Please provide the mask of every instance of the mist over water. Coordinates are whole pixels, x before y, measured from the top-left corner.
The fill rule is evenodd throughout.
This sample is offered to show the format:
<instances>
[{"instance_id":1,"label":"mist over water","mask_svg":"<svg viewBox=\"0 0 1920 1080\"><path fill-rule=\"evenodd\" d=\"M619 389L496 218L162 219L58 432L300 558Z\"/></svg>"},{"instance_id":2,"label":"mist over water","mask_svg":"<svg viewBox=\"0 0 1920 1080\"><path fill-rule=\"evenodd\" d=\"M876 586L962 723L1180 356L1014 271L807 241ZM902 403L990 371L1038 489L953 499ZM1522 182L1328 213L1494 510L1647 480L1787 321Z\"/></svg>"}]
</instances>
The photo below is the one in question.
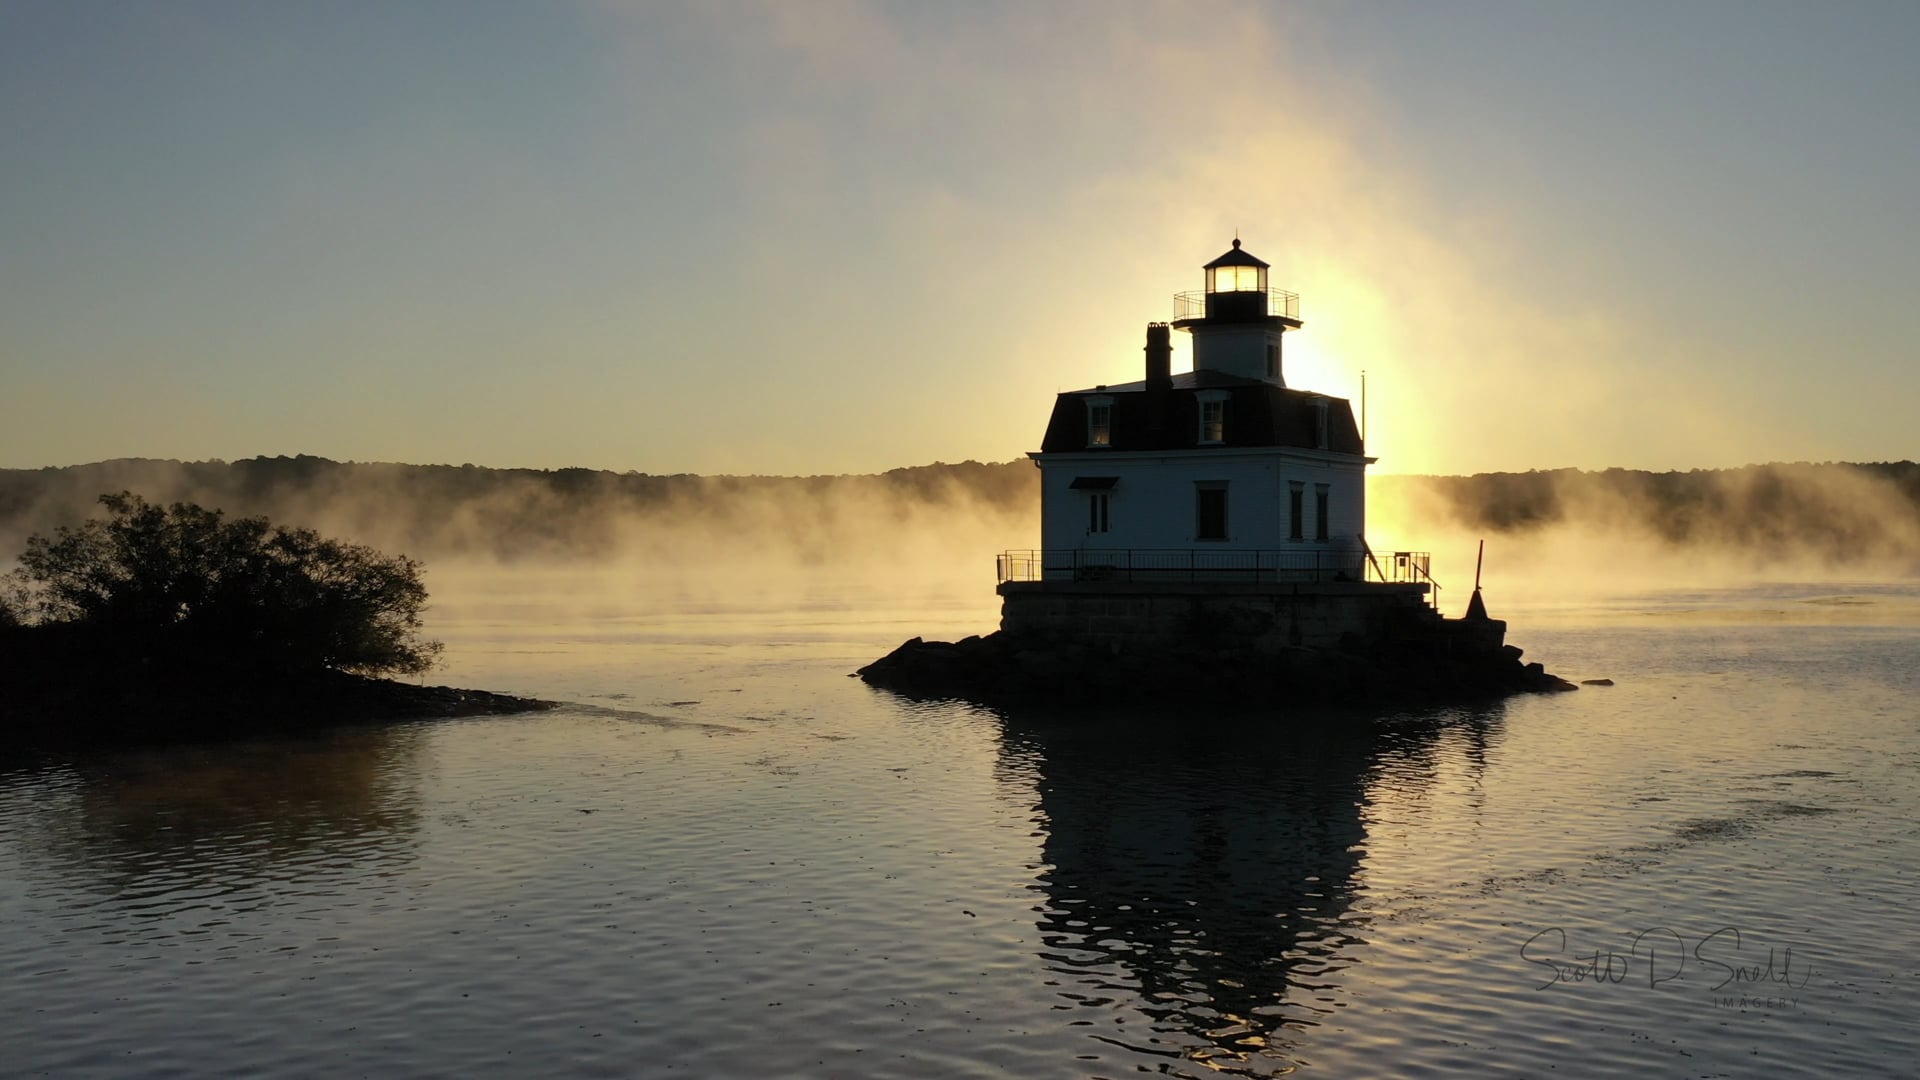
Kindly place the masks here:
<instances>
[{"instance_id":1,"label":"mist over water","mask_svg":"<svg viewBox=\"0 0 1920 1080\"><path fill-rule=\"evenodd\" d=\"M1664 473L1565 470L1463 477L1381 476L1369 480L1369 533L1377 551L1404 547L1434 552L1444 609L1458 615L1471 591L1479 541L1486 541L1484 578L1489 597L1524 606L1581 603L1657 590L1735 587L1762 581L1847 583L1909 580L1920 574L1920 466L1905 462L1886 465L1761 465L1741 469Z\"/></svg>"},{"instance_id":2,"label":"mist over water","mask_svg":"<svg viewBox=\"0 0 1920 1080\"><path fill-rule=\"evenodd\" d=\"M0 564L17 554L26 538L87 517L101 492L132 490L154 502L191 501L239 515L260 515L424 560L438 600L446 585L497 569L604 573L638 586L731 599L804 596L823 582L887 592L989 588L993 554L1038 543L1038 471L1027 461L922 465L875 475L808 477L710 477L343 463L304 457L192 463L130 460L52 470L0 471ZM1920 572L1920 466L1904 462L1881 465L1778 465L1679 473L1549 471L1456 477L1375 476L1369 480L1368 539L1374 551L1413 550L1433 552L1443 611L1458 615L1471 591L1479 541L1486 540L1485 585L1503 608L1624 596L1648 589L1785 581L1847 582L1909 579Z\"/></svg>"},{"instance_id":3,"label":"mist over water","mask_svg":"<svg viewBox=\"0 0 1920 1080\"><path fill-rule=\"evenodd\" d=\"M112 462L63 470L0 473L0 562L12 558L31 534L44 534L94 514L99 493L130 489L154 502L189 501L240 516L258 515L427 561L430 580L501 569L587 570L670 589L721 592L731 596L800 589L823 568L880 585L990 576L995 552L1031 545L1037 533L1037 472L1027 463L938 465L868 476L794 477L667 477L574 470L547 472L440 466L362 465L301 458L222 463Z\"/></svg>"}]
</instances>

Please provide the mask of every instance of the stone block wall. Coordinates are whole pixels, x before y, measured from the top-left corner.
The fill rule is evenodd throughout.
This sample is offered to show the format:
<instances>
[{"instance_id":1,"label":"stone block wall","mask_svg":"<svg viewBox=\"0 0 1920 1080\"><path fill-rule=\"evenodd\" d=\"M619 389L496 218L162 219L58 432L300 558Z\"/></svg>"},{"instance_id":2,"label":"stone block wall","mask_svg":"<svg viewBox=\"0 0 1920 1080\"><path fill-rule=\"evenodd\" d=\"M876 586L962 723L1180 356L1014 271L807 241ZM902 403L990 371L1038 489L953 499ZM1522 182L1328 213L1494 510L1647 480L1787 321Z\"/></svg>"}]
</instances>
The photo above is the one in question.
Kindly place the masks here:
<instances>
[{"instance_id":1,"label":"stone block wall","mask_svg":"<svg viewBox=\"0 0 1920 1080\"><path fill-rule=\"evenodd\" d=\"M1292 646L1331 647L1356 637L1367 642L1380 642L1404 627L1439 618L1425 604L1426 586L1367 583L1232 584L1008 582L1002 585L1002 631L1073 640L1122 652L1215 646L1274 654Z\"/></svg>"}]
</instances>

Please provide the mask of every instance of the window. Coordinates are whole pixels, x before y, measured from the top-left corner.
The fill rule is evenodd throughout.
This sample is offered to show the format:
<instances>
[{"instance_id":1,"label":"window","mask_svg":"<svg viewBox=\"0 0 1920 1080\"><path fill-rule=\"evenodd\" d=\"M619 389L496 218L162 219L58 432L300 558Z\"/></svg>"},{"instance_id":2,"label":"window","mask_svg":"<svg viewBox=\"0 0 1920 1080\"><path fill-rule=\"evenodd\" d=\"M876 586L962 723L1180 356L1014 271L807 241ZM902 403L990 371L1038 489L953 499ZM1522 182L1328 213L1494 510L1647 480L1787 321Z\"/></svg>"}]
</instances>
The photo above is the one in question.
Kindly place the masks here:
<instances>
[{"instance_id":1,"label":"window","mask_svg":"<svg viewBox=\"0 0 1920 1080\"><path fill-rule=\"evenodd\" d=\"M1227 486L1225 482L1201 482L1196 485L1196 540L1226 540L1228 536L1228 517Z\"/></svg>"},{"instance_id":2,"label":"window","mask_svg":"<svg viewBox=\"0 0 1920 1080\"><path fill-rule=\"evenodd\" d=\"M1280 348L1278 343L1270 341L1266 344L1266 378L1278 380L1280 371Z\"/></svg>"},{"instance_id":3,"label":"window","mask_svg":"<svg viewBox=\"0 0 1920 1080\"><path fill-rule=\"evenodd\" d=\"M1224 433L1224 402L1218 401L1201 402L1201 412L1199 440L1204 443L1218 443L1223 441Z\"/></svg>"},{"instance_id":4,"label":"window","mask_svg":"<svg viewBox=\"0 0 1920 1080\"><path fill-rule=\"evenodd\" d=\"M1315 447L1322 449L1327 449L1329 445L1329 414L1328 401L1323 398L1314 401L1315 413Z\"/></svg>"},{"instance_id":5,"label":"window","mask_svg":"<svg viewBox=\"0 0 1920 1080\"><path fill-rule=\"evenodd\" d=\"M1208 390L1197 393L1199 426L1196 440L1202 444L1218 444L1224 441L1225 410L1229 392L1222 390Z\"/></svg>"},{"instance_id":6,"label":"window","mask_svg":"<svg viewBox=\"0 0 1920 1080\"><path fill-rule=\"evenodd\" d=\"M1329 540L1329 484L1315 484L1315 540L1324 541Z\"/></svg>"},{"instance_id":7,"label":"window","mask_svg":"<svg viewBox=\"0 0 1920 1080\"><path fill-rule=\"evenodd\" d=\"M1079 476L1074 478L1068 486L1070 491L1085 493L1087 500L1087 534L1104 534L1110 531L1110 496L1120 478L1111 476Z\"/></svg>"},{"instance_id":8,"label":"window","mask_svg":"<svg viewBox=\"0 0 1920 1080\"><path fill-rule=\"evenodd\" d=\"M1290 539L1295 541L1304 540L1304 522L1303 517L1304 505L1304 485L1301 481L1290 482L1289 503Z\"/></svg>"},{"instance_id":9,"label":"window","mask_svg":"<svg viewBox=\"0 0 1920 1080\"><path fill-rule=\"evenodd\" d=\"M1096 399L1088 401L1088 433L1087 444L1091 447L1108 447L1112 445L1112 408L1111 399Z\"/></svg>"}]
</instances>

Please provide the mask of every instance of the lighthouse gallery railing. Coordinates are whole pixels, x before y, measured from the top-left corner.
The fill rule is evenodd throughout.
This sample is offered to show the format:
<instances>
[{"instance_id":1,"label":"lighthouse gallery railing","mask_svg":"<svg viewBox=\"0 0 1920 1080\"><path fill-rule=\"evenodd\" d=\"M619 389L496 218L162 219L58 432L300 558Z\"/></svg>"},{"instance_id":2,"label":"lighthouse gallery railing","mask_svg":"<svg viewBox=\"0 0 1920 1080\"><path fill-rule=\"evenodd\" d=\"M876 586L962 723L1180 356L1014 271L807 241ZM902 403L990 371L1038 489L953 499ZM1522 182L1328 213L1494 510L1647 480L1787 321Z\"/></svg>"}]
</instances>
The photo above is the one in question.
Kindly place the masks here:
<instances>
[{"instance_id":1,"label":"lighthouse gallery railing","mask_svg":"<svg viewBox=\"0 0 1920 1080\"><path fill-rule=\"evenodd\" d=\"M1236 298L1247 294L1243 292L1221 293L1210 294L1204 291L1188 291L1175 294L1175 320L1204 318L1208 314L1207 297L1211 295ZM1277 288L1264 290L1266 303L1266 314L1298 320L1299 316L1299 296L1295 293Z\"/></svg>"}]
</instances>

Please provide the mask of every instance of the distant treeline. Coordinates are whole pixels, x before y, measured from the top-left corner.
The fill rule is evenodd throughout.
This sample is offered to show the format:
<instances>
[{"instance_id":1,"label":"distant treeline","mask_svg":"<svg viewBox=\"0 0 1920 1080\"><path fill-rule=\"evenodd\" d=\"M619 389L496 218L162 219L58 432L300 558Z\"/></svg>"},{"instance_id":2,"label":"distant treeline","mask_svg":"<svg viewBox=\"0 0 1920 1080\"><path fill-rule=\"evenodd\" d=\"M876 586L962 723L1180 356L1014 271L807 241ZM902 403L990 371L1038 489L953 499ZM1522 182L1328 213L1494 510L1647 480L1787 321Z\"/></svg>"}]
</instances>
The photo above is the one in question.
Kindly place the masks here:
<instances>
[{"instance_id":1,"label":"distant treeline","mask_svg":"<svg viewBox=\"0 0 1920 1080\"><path fill-rule=\"evenodd\" d=\"M1742 551L1762 559L1808 559L1829 563L1895 560L1920 566L1920 463L1903 461L1886 463L1776 463L1729 469L1658 472L1618 469L1589 472L1571 469L1445 477L1375 477L1369 485L1375 497L1399 497L1474 532L1517 536L1561 526L1682 546L1705 546Z\"/></svg>"},{"instance_id":2,"label":"distant treeline","mask_svg":"<svg viewBox=\"0 0 1920 1080\"><path fill-rule=\"evenodd\" d=\"M331 532L419 556L480 555L498 558L598 557L620 553L641 533L658 537L663 530L689 527L786 551L799 546L809 558L832 558L835 548L916 522L929 511L961 524L986 516L1019 516L1037 507L1038 473L1031 462L934 464L876 474L797 477L662 475L570 468L547 470L345 462L304 455L223 462L128 459L37 470L0 470L0 561L16 556L26 537L97 514L97 497L128 490L158 504L181 501Z\"/></svg>"},{"instance_id":3,"label":"distant treeline","mask_svg":"<svg viewBox=\"0 0 1920 1080\"><path fill-rule=\"evenodd\" d=\"M60 468L0 471L0 561L17 555L26 537L95 514L97 496L126 489L155 502L190 501L238 515L262 515L420 556L481 555L499 558L600 557L685 529L817 560L859 554L911 528L961 530L987 525L1011 547L1037 542L1038 471L1030 461L938 463L875 474L803 477L654 475L581 469L539 470L343 462L302 456L202 462L127 459ZM1873 464L1777 464L1681 472L1553 470L1454 477L1382 476L1370 480L1373 506L1491 535L1519 535L1556 526L1629 534L1655 542L1739 547L1764 557L1811 557L1833 562L1889 558L1920 560L1920 464L1905 461Z\"/></svg>"}]
</instances>

